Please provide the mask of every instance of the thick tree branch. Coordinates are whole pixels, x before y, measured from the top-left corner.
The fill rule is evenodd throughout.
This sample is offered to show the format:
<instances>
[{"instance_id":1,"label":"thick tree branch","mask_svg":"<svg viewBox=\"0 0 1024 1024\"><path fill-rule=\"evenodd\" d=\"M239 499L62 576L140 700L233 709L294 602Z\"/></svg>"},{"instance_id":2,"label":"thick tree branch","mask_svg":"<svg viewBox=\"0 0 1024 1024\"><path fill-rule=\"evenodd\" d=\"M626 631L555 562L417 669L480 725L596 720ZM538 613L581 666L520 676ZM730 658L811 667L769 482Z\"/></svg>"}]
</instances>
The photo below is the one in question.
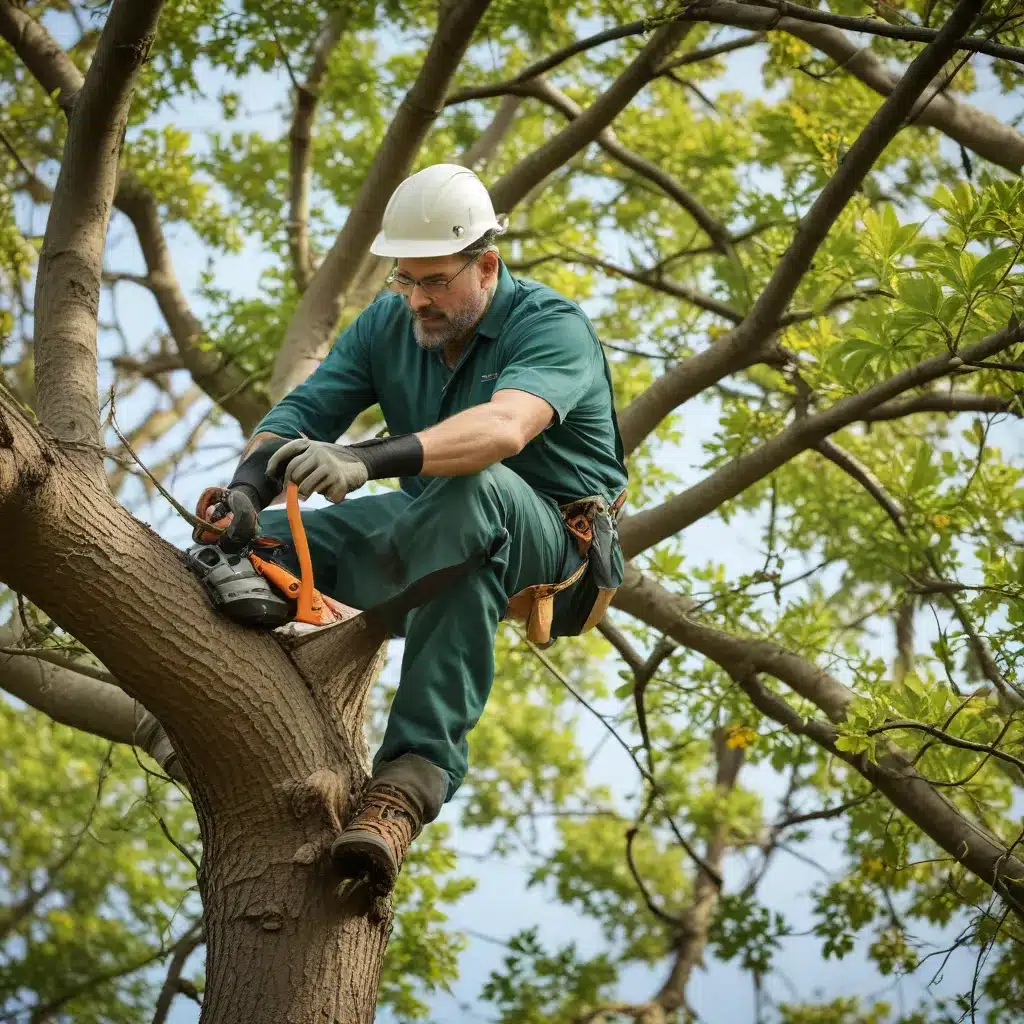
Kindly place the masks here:
<instances>
[{"instance_id":1,"label":"thick tree branch","mask_svg":"<svg viewBox=\"0 0 1024 1024\"><path fill-rule=\"evenodd\" d=\"M479 172L490 162L504 141L513 124L522 101L522 96L509 94L503 97L490 123L458 161L467 167Z\"/></svg>"},{"instance_id":2,"label":"thick tree branch","mask_svg":"<svg viewBox=\"0 0 1024 1024\"><path fill-rule=\"evenodd\" d=\"M936 38L941 30L912 25L894 25L877 17L854 17L825 10L819 10L783 0L758 0L756 7L769 7L786 17L819 25L828 25L851 32L862 32L872 36L882 36L888 39L902 39L908 42L930 43ZM982 53L1024 64L1024 49L1018 46L1010 46L979 36L956 40L955 49L975 53ZM722 5L715 2L714 7Z\"/></svg>"},{"instance_id":3,"label":"thick tree branch","mask_svg":"<svg viewBox=\"0 0 1024 1024\"><path fill-rule=\"evenodd\" d=\"M780 680L800 697L821 709L834 722L841 722L854 693L829 674L795 654L766 641L733 636L690 618L678 598L631 567L613 603L720 665L747 694L758 709L798 735L804 735L853 767L934 841L1006 899L1017 915L1024 917L1024 864L995 836L966 818L961 812L915 771L908 757L894 747L882 752L877 763L835 747L838 732L832 723L801 714L762 684L758 677L762 673Z\"/></svg>"},{"instance_id":4,"label":"thick tree branch","mask_svg":"<svg viewBox=\"0 0 1024 1024\"><path fill-rule=\"evenodd\" d=\"M0 654L0 688L59 723L117 743L138 746L153 758L173 779L185 779L173 748L158 721L141 704L113 683L101 680L65 659L61 665L27 654ZM15 638L10 628L0 627L0 640L5 648L11 647Z\"/></svg>"},{"instance_id":5,"label":"thick tree branch","mask_svg":"<svg viewBox=\"0 0 1024 1024\"><path fill-rule=\"evenodd\" d=\"M692 972L702 961L707 942L712 917L721 890L706 873L698 870L692 899L684 915L684 929L669 975L654 1000L667 1015L684 1006L686 990ZM725 796L735 787L744 759L743 749L729 747L723 729L715 730L714 745L717 767L715 785L720 795ZM730 828L726 822L720 821L714 825L704 853L705 860L718 875L722 875L725 857L729 847Z\"/></svg>"},{"instance_id":6,"label":"thick tree branch","mask_svg":"<svg viewBox=\"0 0 1024 1024\"><path fill-rule=\"evenodd\" d=\"M1024 341L1024 325L1014 324L964 349L960 355L945 352L922 362L865 391L841 400L823 411L797 419L773 438L714 471L703 480L660 505L625 519L620 526L625 551L632 557L696 521L783 465L800 452L814 446L839 429L861 419L871 409L911 389L922 386L945 375L970 358L982 358Z\"/></svg>"},{"instance_id":7,"label":"thick tree branch","mask_svg":"<svg viewBox=\"0 0 1024 1024\"><path fill-rule=\"evenodd\" d=\"M444 97L479 22L491 0L456 0L442 7L438 27L413 86L404 97L366 173L364 183L337 238L307 288L292 319L276 361L270 384L270 401L276 402L313 371L329 345L346 293L362 265L365 253L380 225L385 205L398 184L407 176L420 145L443 107Z\"/></svg>"},{"instance_id":8,"label":"thick tree branch","mask_svg":"<svg viewBox=\"0 0 1024 1024\"><path fill-rule=\"evenodd\" d=\"M162 3L158 0L122 1L112 7L85 80L73 104L63 157L39 257L34 307L34 348L37 414L41 423L58 436L94 442L99 439L97 376L97 315L106 232L117 182L119 160L135 78L149 52Z\"/></svg>"},{"instance_id":9,"label":"thick tree branch","mask_svg":"<svg viewBox=\"0 0 1024 1024\"><path fill-rule=\"evenodd\" d=\"M620 142L610 127L603 127L593 139L602 149L626 167L655 184L689 214L710 239L713 251L728 253L731 243L729 233L685 186L655 164L631 150ZM572 124L585 114L584 110L563 91L544 78L539 76L508 88L510 94L536 98L562 113Z\"/></svg>"},{"instance_id":10,"label":"thick tree branch","mask_svg":"<svg viewBox=\"0 0 1024 1024\"><path fill-rule=\"evenodd\" d=\"M69 115L83 83L82 74L74 63L50 35L31 15L9 0L0 0L0 36L10 44L31 73L39 82L49 97L56 93L55 102Z\"/></svg>"},{"instance_id":11,"label":"thick tree branch","mask_svg":"<svg viewBox=\"0 0 1024 1024\"><path fill-rule=\"evenodd\" d=\"M640 53L603 94L564 129L520 162L490 188L496 210L508 213L529 193L556 170L597 139L599 135L632 101L639 91L657 75L657 69L678 46L690 29L689 24L671 23L658 28Z\"/></svg>"},{"instance_id":12,"label":"thick tree branch","mask_svg":"<svg viewBox=\"0 0 1024 1024\"><path fill-rule=\"evenodd\" d=\"M147 268L147 275L136 281L151 290L186 367L197 384L248 432L268 409L268 403L263 396L249 388L247 375L215 352L203 350L199 344L203 336L202 325L191 309L175 274L155 197L129 170L120 170L114 204L133 224ZM45 90L61 89L62 109L70 114L73 101L83 87L84 79L77 67L46 30L28 15L5 0L0 0L0 33L12 46Z\"/></svg>"},{"instance_id":13,"label":"thick tree branch","mask_svg":"<svg viewBox=\"0 0 1024 1024\"><path fill-rule=\"evenodd\" d=\"M984 0L959 0L943 28L915 60L851 146L835 173L826 184L799 224L793 239L744 322L737 329L731 344L739 348L754 348L780 319L832 226L883 152L911 115L915 105L955 51L957 39L975 21Z\"/></svg>"},{"instance_id":14,"label":"thick tree branch","mask_svg":"<svg viewBox=\"0 0 1024 1024\"><path fill-rule=\"evenodd\" d=\"M897 419L920 413L944 413L952 415L963 413L995 414L1006 413L1020 417L1024 416L1024 404L1019 397L977 394L969 391L931 392L887 402L872 410L863 418L867 422L874 422Z\"/></svg>"},{"instance_id":15,"label":"thick tree branch","mask_svg":"<svg viewBox=\"0 0 1024 1024\"><path fill-rule=\"evenodd\" d=\"M915 125L934 128L971 151L996 165L1018 174L1024 166L1024 136L1011 125L1004 124L987 112L956 99L949 90L930 91L916 103L909 116ZM890 71L884 59L867 48L860 47L836 28L784 19L778 27L832 58L844 71L883 96L891 95L900 81L899 76Z\"/></svg>"},{"instance_id":16,"label":"thick tree branch","mask_svg":"<svg viewBox=\"0 0 1024 1024\"><path fill-rule=\"evenodd\" d=\"M173 1000L180 991L179 985L181 973L188 958L205 940L204 929L200 920L190 928L174 946L163 985L156 1002L152 1024L165 1024Z\"/></svg>"},{"instance_id":17,"label":"thick tree branch","mask_svg":"<svg viewBox=\"0 0 1024 1024\"><path fill-rule=\"evenodd\" d=\"M330 56L341 35L350 16L349 11L343 5L329 15L315 41L311 64L305 82L297 86L289 137L290 208L288 234L293 273L299 291L305 291L313 274L313 268L309 248L309 198L311 171L312 128L319 99L319 92Z\"/></svg>"}]
</instances>

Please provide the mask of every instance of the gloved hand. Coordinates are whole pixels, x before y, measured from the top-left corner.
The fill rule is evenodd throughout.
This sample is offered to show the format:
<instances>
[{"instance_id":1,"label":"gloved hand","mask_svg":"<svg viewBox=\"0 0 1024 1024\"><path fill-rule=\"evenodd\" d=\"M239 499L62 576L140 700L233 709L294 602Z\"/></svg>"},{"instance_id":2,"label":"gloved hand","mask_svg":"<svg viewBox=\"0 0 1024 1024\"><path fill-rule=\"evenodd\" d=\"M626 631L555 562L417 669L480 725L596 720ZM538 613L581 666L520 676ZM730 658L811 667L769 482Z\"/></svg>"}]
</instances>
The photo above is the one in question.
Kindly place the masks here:
<instances>
[{"instance_id":1,"label":"gloved hand","mask_svg":"<svg viewBox=\"0 0 1024 1024\"><path fill-rule=\"evenodd\" d=\"M348 493L361 487L369 478L368 465L348 446L301 438L290 441L274 452L267 465L267 475L275 478L281 465L288 462L284 472L284 483L293 482L297 484L300 496L305 499L315 492L323 494L330 502L339 503Z\"/></svg>"},{"instance_id":2,"label":"gloved hand","mask_svg":"<svg viewBox=\"0 0 1024 1024\"><path fill-rule=\"evenodd\" d=\"M230 489L210 486L203 491L197 503L196 516L200 519L222 528L224 532L220 533L204 529L198 525L193 529L193 541L203 544L217 544L227 553L243 550L255 537L257 520L256 510L251 500L242 489Z\"/></svg>"}]
</instances>

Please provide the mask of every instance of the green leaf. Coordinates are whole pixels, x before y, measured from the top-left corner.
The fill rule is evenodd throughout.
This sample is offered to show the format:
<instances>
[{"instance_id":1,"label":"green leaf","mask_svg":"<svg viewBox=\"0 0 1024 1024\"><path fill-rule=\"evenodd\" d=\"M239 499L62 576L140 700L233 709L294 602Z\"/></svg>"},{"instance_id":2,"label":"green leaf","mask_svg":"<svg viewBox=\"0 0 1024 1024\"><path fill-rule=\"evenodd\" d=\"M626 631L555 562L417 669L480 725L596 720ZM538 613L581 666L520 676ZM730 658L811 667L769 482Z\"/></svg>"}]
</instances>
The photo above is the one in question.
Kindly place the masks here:
<instances>
[{"instance_id":1,"label":"green leaf","mask_svg":"<svg viewBox=\"0 0 1024 1024\"><path fill-rule=\"evenodd\" d=\"M1017 253L1017 247L1006 247L989 253L980 259L974 267L969 278L970 289L975 290L996 285L1000 277L1008 266L1012 263Z\"/></svg>"},{"instance_id":2,"label":"green leaf","mask_svg":"<svg viewBox=\"0 0 1024 1024\"><path fill-rule=\"evenodd\" d=\"M936 313L942 298L942 292L931 274L922 275L904 276L899 279L897 293L902 301L914 309L929 313Z\"/></svg>"},{"instance_id":3,"label":"green leaf","mask_svg":"<svg viewBox=\"0 0 1024 1024\"><path fill-rule=\"evenodd\" d=\"M932 447L926 442L922 442L918 448L913 471L908 487L911 493L917 493L936 478L936 472L932 465L931 459L933 452Z\"/></svg>"},{"instance_id":4,"label":"green leaf","mask_svg":"<svg viewBox=\"0 0 1024 1024\"><path fill-rule=\"evenodd\" d=\"M850 735L842 735L837 738L835 742L835 747L839 750L853 754L864 752L869 748L869 737L862 734L852 734Z\"/></svg>"}]
</instances>

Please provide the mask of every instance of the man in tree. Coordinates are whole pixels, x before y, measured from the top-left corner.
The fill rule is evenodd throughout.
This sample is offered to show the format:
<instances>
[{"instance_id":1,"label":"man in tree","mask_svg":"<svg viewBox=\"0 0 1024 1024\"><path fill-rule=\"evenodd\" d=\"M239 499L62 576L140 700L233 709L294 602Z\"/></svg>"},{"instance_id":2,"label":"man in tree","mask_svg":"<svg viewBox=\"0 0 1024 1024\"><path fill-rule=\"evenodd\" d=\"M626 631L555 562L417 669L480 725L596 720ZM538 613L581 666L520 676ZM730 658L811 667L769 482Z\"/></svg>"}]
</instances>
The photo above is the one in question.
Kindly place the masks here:
<instances>
[{"instance_id":1,"label":"man in tree","mask_svg":"<svg viewBox=\"0 0 1024 1024\"><path fill-rule=\"evenodd\" d=\"M317 586L327 595L354 607L385 615L392 630L406 639L399 684L371 780L358 811L333 846L332 857L344 875L367 874L382 892L392 888L410 842L456 792L467 770L467 735L482 714L494 677L493 646L499 621L508 614L527 620L534 639L576 634L593 627L621 579L623 563L614 523L627 477L607 364L593 326L578 305L545 286L511 277L493 241L503 232L484 184L461 165L437 164L407 178L390 198L372 252L396 260L385 291L344 330L321 365L260 421L228 489L248 497L259 512L276 499L283 483L294 482L302 498L321 492L333 505L302 512ZM334 443L357 415L378 402L390 436L350 445ZM260 514L260 537L287 540L290 532L283 509ZM344 502L344 497L370 480L398 477L401 489Z\"/></svg>"}]
</instances>

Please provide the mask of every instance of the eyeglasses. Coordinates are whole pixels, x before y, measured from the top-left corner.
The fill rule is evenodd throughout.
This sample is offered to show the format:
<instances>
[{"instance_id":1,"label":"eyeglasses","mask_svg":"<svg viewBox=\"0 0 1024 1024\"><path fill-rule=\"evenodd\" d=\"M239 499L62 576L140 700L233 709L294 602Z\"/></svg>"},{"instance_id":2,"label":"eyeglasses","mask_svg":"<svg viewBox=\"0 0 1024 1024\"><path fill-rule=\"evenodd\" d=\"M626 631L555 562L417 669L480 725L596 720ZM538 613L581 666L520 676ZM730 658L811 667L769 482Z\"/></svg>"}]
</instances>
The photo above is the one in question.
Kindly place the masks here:
<instances>
[{"instance_id":1,"label":"eyeglasses","mask_svg":"<svg viewBox=\"0 0 1024 1024\"><path fill-rule=\"evenodd\" d=\"M451 278L439 274L429 275L419 280L394 268L388 276L385 283L398 293L409 296L418 285L428 298L436 298L448 290L455 279L477 259L483 253L472 256Z\"/></svg>"}]
</instances>

